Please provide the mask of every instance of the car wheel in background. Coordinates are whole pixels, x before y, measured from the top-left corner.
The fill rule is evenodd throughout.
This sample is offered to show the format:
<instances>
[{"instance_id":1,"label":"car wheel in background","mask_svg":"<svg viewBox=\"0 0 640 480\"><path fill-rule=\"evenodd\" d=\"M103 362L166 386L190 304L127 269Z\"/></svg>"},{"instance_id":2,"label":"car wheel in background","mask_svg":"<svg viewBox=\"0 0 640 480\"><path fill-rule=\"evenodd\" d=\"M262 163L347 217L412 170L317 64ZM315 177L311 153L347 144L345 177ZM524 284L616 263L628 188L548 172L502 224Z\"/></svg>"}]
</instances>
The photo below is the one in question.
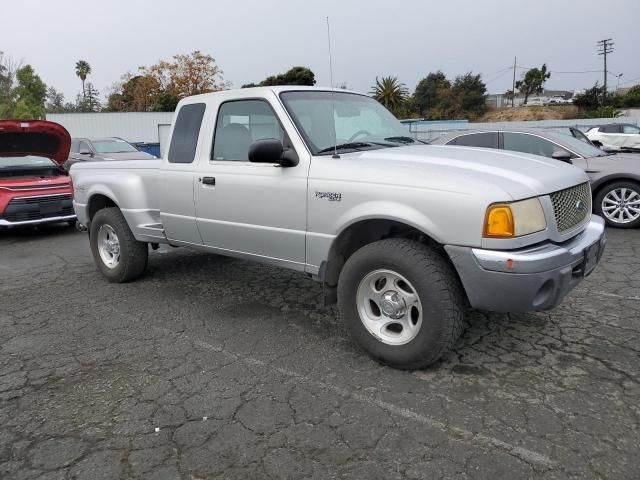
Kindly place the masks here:
<instances>
[{"instance_id":1,"label":"car wheel in background","mask_svg":"<svg viewBox=\"0 0 640 480\"><path fill-rule=\"evenodd\" d=\"M120 210L115 207L100 209L92 219L90 233L90 246L95 263L103 274L110 282L119 283L130 281L141 276L146 269L148 257L148 247L147 243L137 241L134 236Z\"/></svg>"},{"instance_id":2,"label":"car wheel in background","mask_svg":"<svg viewBox=\"0 0 640 480\"><path fill-rule=\"evenodd\" d=\"M412 370L425 367L435 362L452 347L460 335L464 325L464 299L458 279L452 268L438 253L421 243L404 239L385 239L362 247L347 260L340 275L338 285L338 304L341 317L355 341L372 357L382 363L396 368Z\"/></svg>"},{"instance_id":3,"label":"car wheel in background","mask_svg":"<svg viewBox=\"0 0 640 480\"><path fill-rule=\"evenodd\" d=\"M594 208L597 214L603 217L609 226L621 228L635 228L640 227L640 184L633 181L617 181L604 186L598 192L595 198L595 203Z\"/></svg>"}]
</instances>

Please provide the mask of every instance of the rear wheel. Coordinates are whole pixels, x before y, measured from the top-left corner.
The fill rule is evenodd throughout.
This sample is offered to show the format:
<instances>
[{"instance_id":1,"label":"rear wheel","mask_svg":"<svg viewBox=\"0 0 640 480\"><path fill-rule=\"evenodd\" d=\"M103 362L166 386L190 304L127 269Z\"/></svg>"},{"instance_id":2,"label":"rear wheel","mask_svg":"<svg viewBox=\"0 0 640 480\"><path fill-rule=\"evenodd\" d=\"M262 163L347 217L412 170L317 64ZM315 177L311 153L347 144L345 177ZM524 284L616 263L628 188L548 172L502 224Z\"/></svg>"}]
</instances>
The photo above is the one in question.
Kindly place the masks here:
<instances>
[{"instance_id":1,"label":"rear wheel","mask_svg":"<svg viewBox=\"0 0 640 480\"><path fill-rule=\"evenodd\" d=\"M146 269L148 257L148 248L146 243L137 241L133 235L124 217L118 208L112 207L103 209L98 211L91 222L90 241L91 250L96 264L100 270L110 282L119 283L126 282L140 277Z\"/></svg>"},{"instance_id":2,"label":"rear wheel","mask_svg":"<svg viewBox=\"0 0 640 480\"><path fill-rule=\"evenodd\" d=\"M609 184L600 189L595 199L595 209L597 214L603 217L609 226L621 228L635 228L640 227L640 184L633 181L618 181Z\"/></svg>"},{"instance_id":3,"label":"rear wheel","mask_svg":"<svg viewBox=\"0 0 640 480\"><path fill-rule=\"evenodd\" d=\"M418 369L432 364L451 348L461 333L464 325L464 298L457 278L452 268L439 254L420 243L404 239L386 239L367 245L354 253L347 261L340 275L338 286L338 304L341 316L355 341L372 357L382 363L401 369Z\"/></svg>"}]
</instances>

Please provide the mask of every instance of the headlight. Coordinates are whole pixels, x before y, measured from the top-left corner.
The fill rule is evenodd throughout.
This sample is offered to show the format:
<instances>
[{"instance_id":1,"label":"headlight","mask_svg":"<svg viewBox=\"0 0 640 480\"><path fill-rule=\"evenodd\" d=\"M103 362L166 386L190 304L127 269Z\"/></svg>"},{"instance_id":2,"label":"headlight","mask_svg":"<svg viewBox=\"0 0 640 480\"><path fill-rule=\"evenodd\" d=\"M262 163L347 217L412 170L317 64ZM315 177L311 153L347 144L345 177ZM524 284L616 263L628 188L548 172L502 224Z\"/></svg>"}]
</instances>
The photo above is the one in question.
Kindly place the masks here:
<instances>
[{"instance_id":1,"label":"headlight","mask_svg":"<svg viewBox=\"0 0 640 480\"><path fill-rule=\"evenodd\" d=\"M546 222L542 206L538 198L533 198L525 200L511 203L492 204L488 207L486 212L483 236L489 238L507 238L518 237L541 231L546 229Z\"/></svg>"}]
</instances>

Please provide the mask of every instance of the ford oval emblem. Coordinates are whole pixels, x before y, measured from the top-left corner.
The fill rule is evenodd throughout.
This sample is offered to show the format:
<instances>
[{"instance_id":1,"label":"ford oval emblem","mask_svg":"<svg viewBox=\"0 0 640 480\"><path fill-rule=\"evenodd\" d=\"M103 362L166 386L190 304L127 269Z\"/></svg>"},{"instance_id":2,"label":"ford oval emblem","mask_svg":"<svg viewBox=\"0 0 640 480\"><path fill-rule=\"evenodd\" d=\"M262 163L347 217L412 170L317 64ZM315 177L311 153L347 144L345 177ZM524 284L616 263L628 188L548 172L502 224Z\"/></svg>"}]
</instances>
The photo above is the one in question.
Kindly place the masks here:
<instances>
[{"instance_id":1,"label":"ford oval emblem","mask_svg":"<svg viewBox=\"0 0 640 480\"><path fill-rule=\"evenodd\" d=\"M581 212L586 208L585 202L581 200L578 200L575 205L575 207L576 211Z\"/></svg>"}]
</instances>

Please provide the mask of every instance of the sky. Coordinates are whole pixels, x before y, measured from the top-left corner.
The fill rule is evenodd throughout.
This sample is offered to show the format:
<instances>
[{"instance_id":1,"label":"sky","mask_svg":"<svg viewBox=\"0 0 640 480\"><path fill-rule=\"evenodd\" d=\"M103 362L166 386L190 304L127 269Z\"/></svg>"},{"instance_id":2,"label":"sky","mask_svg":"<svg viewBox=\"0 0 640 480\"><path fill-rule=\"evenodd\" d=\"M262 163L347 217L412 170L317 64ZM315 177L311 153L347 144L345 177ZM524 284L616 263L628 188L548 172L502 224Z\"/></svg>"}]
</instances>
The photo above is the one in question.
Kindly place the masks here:
<instances>
[{"instance_id":1,"label":"sky","mask_svg":"<svg viewBox=\"0 0 640 480\"><path fill-rule=\"evenodd\" d=\"M32 65L47 85L54 86L71 101L82 88L73 66L79 58L89 62L93 70L88 79L104 95L123 74L178 54L198 50L213 55L224 72L224 78L236 88L299 65L313 69L318 85L330 86L326 16L330 18L334 86L345 83L350 89L369 92L377 76L396 75L410 90L431 71L442 70L450 79L467 72L481 73L490 93L501 93L511 88L514 56L517 56L516 79L528 68L546 63L552 74L546 88L570 90L589 87L603 79L603 58L597 55L596 41L612 37L615 51L608 56L609 86L614 87L619 79L622 87L640 83L640 0L509 0L406 0L402 2L371 0L178 0L99 0L2 0L0 15L4 20L0 35L0 50L12 58Z\"/></svg>"}]
</instances>

